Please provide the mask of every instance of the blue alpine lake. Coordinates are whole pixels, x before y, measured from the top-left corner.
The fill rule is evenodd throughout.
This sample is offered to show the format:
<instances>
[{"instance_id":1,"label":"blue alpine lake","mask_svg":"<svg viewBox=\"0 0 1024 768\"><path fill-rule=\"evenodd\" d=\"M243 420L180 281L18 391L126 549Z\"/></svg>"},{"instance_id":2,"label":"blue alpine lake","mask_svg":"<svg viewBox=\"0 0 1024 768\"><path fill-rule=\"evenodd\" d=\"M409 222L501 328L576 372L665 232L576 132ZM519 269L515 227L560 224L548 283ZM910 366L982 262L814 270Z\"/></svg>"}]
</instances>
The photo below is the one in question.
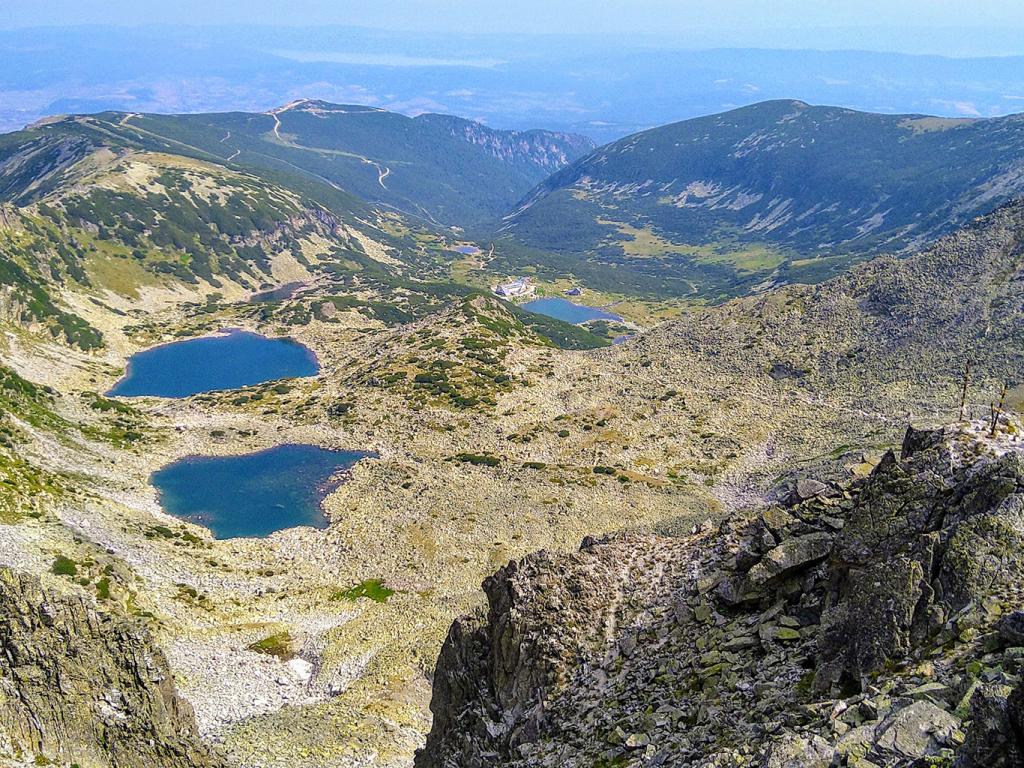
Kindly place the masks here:
<instances>
[{"instance_id":1,"label":"blue alpine lake","mask_svg":"<svg viewBox=\"0 0 1024 768\"><path fill-rule=\"evenodd\" d=\"M256 334L234 329L221 335L191 339L162 345L137 353L129 359L125 376L106 394L129 397L140 396L156 396L178 398L210 391L232 389L284 378L316 376L320 368L315 355L306 347L290 339L272 339Z\"/></svg>"},{"instance_id":2,"label":"blue alpine lake","mask_svg":"<svg viewBox=\"0 0 1024 768\"><path fill-rule=\"evenodd\" d=\"M163 511L176 517L209 528L217 539L244 537L265 537L273 532L298 526L327 527L328 521L322 510L322 500L343 481L342 472L370 454L356 451L330 450L311 445L289 444L250 454L224 457L188 457L175 462L153 473L151 481L158 491Z\"/></svg>"},{"instance_id":3,"label":"blue alpine lake","mask_svg":"<svg viewBox=\"0 0 1024 768\"><path fill-rule=\"evenodd\" d=\"M592 320L600 319L616 321L622 321L621 317L598 308L573 303L565 299L552 297L535 299L522 305L523 309L570 323L577 324Z\"/></svg>"}]
</instances>

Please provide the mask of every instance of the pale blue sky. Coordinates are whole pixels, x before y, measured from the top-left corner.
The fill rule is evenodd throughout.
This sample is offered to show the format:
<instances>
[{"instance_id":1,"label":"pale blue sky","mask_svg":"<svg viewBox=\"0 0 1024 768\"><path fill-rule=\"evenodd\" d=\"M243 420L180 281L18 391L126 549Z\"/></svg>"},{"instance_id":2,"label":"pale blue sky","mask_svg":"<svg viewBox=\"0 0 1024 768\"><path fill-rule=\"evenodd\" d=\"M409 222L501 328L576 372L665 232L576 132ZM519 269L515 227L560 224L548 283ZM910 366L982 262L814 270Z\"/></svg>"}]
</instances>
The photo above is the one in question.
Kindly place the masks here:
<instances>
[{"instance_id":1,"label":"pale blue sky","mask_svg":"<svg viewBox=\"0 0 1024 768\"><path fill-rule=\"evenodd\" d=\"M97 23L148 24L152 23L223 24L243 23L304 25L343 24L409 30L484 32L611 32L679 33L701 29L727 30L754 35L764 29L816 30L823 27L877 27L892 33L908 27L1024 27L1024 11L1018 0L769 0L502 0L495 2L476 0L42 0L38 2L4 2L0 3L0 26L61 25Z\"/></svg>"}]
</instances>

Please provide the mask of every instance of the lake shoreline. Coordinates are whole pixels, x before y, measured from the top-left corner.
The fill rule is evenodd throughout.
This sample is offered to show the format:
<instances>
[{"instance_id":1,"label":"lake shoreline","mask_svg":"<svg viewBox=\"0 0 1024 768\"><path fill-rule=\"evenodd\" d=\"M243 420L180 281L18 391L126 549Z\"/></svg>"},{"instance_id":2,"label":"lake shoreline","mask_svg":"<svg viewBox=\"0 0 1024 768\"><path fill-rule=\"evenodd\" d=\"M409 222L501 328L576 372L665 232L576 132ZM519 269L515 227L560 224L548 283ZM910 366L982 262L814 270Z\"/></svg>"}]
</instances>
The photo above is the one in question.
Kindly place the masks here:
<instances>
[{"instance_id":1,"label":"lake shoreline","mask_svg":"<svg viewBox=\"0 0 1024 768\"><path fill-rule=\"evenodd\" d=\"M623 318L598 307L575 303L561 297L540 297L520 305L524 310L550 317L577 325L593 320L606 320L614 322L623 322Z\"/></svg>"},{"instance_id":2,"label":"lake shoreline","mask_svg":"<svg viewBox=\"0 0 1024 768\"><path fill-rule=\"evenodd\" d=\"M136 352L127 359L124 373L104 395L110 397L159 397L177 399L213 392L233 390L283 379L310 378L319 375L322 365L314 350L291 336L271 337L240 328L223 328L214 333L168 341ZM270 375L262 375L252 366L270 366ZM193 383L184 383L174 376L191 375ZM139 383L148 376L150 383ZM210 381L201 384L204 376ZM236 349L223 347L233 344ZM277 359L270 357L276 351Z\"/></svg>"},{"instance_id":3,"label":"lake shoreline","mask_svg":"<svg viewBox=\"0 0 1024 768\"><path fill-rule=\"evenodd\" d=\"M331 448L308 443L284 442L256 451L232 455L195 454L184 456L153 471L148 478L163 512L180 521L200 526L208 530L214 539L266 538L280 531L300 527L326 530L332 522L324 507L326 498L352 477L355 465L367 458L379 458L378 452Z\"/></svg>"}]
</instances>

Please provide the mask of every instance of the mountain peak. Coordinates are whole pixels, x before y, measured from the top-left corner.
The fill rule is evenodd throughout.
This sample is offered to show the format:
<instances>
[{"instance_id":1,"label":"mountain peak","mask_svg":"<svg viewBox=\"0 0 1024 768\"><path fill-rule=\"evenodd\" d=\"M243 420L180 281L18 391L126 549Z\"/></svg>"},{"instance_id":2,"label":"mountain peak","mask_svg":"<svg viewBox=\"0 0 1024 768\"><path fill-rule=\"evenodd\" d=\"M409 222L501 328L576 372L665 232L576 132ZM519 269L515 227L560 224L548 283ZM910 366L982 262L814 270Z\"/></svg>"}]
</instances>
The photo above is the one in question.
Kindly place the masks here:
<instances>
[{"instance_id":1,"label":"mountain peak","mask_svg":"<svg viewBox=\"0 0 1024 768\"><path fill-rule=\"evenodd\" d=\"M1024 121L1014 117L964 121L906 115L875 114L836 107L811 106L802 101L775 100L648 130L598 148L550 177L530 193L506 217L503 230L525 244L615 264L636 262L665 264L665 276L694 297L718 299L777 282L819 282L873 253L907 251L934 240L1024 192L1024 178L1017 158L1024 154Z\"/></svg>"}]
</instances>

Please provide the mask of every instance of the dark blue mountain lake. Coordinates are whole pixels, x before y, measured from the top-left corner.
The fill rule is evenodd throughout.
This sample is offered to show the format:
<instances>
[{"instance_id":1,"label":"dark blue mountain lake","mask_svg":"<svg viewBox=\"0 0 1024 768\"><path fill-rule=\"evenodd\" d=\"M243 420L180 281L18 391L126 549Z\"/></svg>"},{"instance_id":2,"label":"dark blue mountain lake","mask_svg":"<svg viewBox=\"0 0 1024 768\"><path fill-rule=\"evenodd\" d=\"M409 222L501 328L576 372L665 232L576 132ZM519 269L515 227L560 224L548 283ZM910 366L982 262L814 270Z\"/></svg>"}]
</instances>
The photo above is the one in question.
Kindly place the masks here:
<instances>
[{"instance_id":1,"label":"dark blue mountain lake","mask_svg":"<svg viewBox=\"0 0 1024 768\"><path fill-rule=\"evenodd\" d=\"M368 455L364 452L330 450L310 445L289 444L246 455L222 457L188 457L175 462L153 473L151 481L158 491L163 511L176 517L209 528L217 539L244 537L265 537L276 531L299 526L326 527L328 522L321 505L324 498L344 480L343 472Z\"/></svg>"},{"instance_id":2,"label":"dark blue mountain lake","mask_svg":"<svg viewBox=\"0 0 1024 768\"><path fill-rule=\"evenodd\" d=\"M314 376L319 372L319 365L313 351L289 338L273 339L236 329L217 336L203 337L165 344L137 353L129 359L126 374L107 394L131 397L148 395L175 398L185 397L203 392L232 389L279 379Z\"/></svg>"},{"instance_id":3,"label":"dark blue mountain lake","mask_svg":"<svg viewBox=\"0 0 1024 768\"><path fill-rule=\"evenodd\" d=\"M599 308L576 304L565 299L559 298L539 298L523 304L522 308L532 312L545 315L556 319L575 324L598 319L621 321L622 318Z\"/></svg>"}]
</instances>

